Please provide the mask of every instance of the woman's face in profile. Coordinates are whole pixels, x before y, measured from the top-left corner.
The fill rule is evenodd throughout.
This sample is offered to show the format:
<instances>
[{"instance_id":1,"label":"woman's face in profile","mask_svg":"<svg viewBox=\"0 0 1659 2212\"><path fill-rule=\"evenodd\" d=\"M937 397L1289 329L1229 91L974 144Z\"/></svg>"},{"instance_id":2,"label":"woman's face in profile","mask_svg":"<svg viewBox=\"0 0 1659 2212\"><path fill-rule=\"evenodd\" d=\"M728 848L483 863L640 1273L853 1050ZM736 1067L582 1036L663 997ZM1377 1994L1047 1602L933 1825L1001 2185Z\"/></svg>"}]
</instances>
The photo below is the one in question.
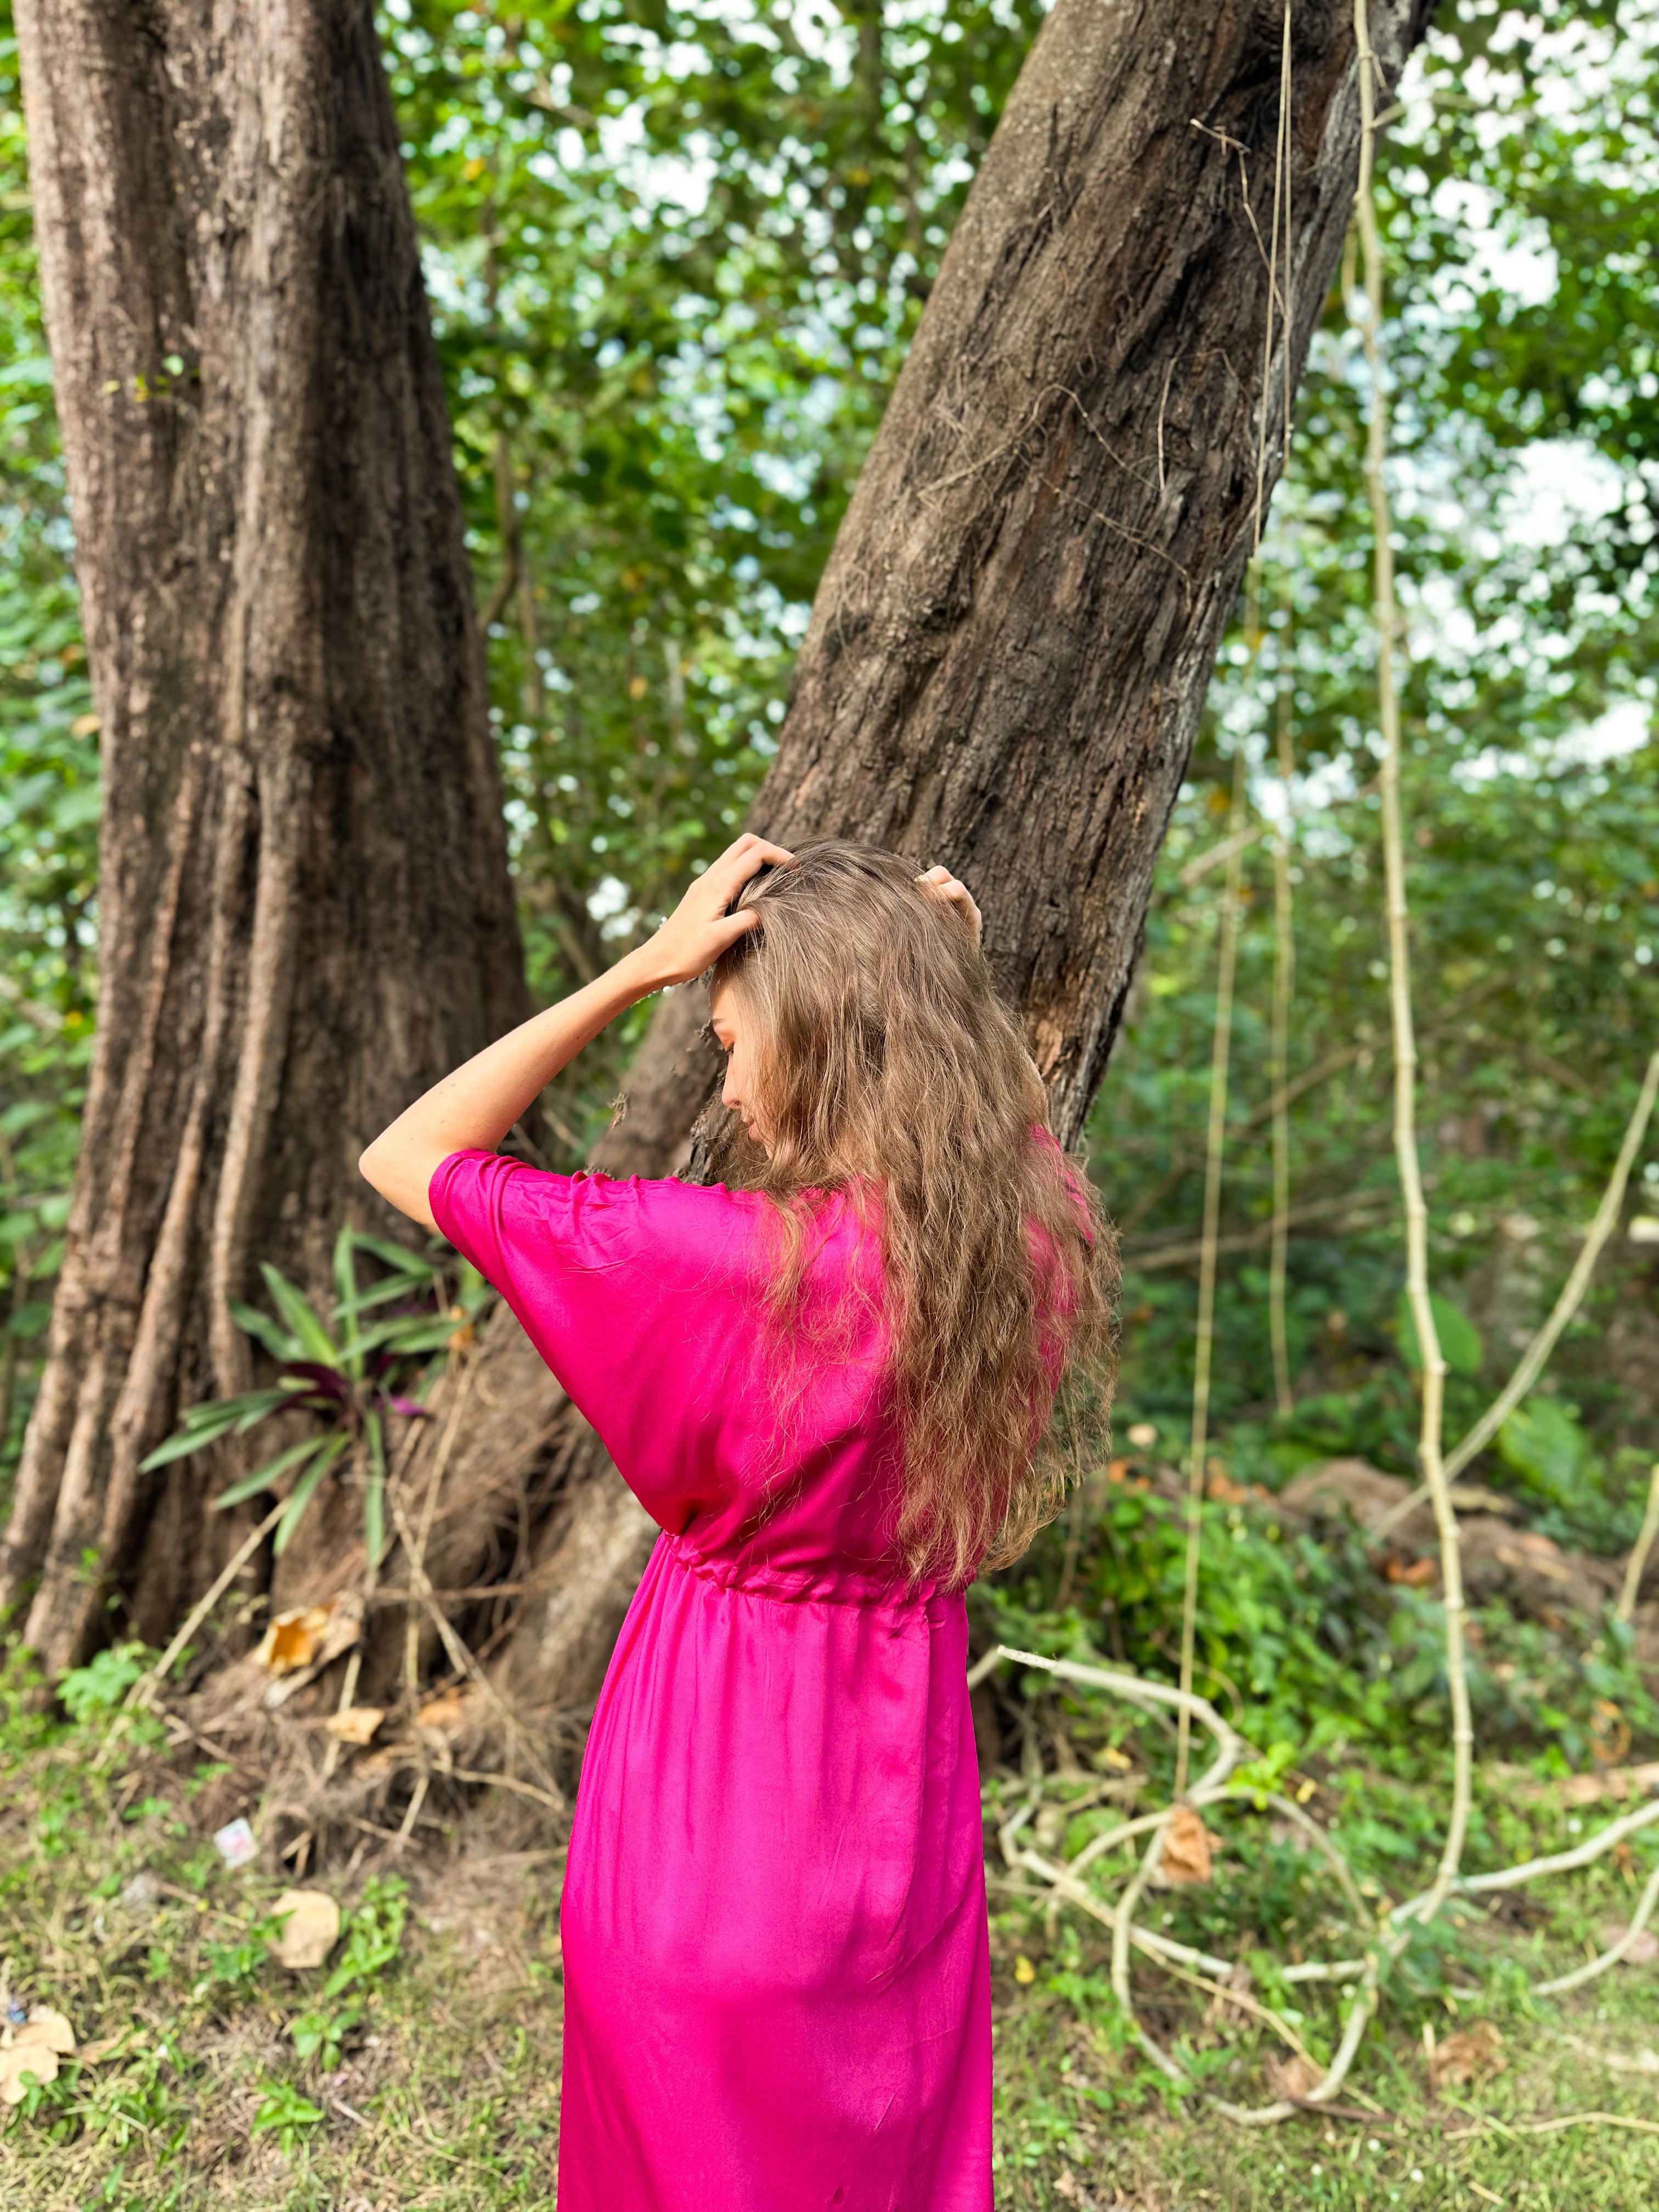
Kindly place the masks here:
<instances>
[{"instance_id":1,"label":"woman's face in profile","mask_svg":"<svg viewBox=\"0 0 1659 2212\"><path fill-rule=\"evenodd\" d=\"M769 1136L760 1099L761 1054L754 1017L744 1007L728 984L713 993L710 1008L710 1025L719 1044L726 1055L726 1069L721 1095L723 1105L740 1116L750 1139L769 1152Z\"/></svg>"}]
</instances>

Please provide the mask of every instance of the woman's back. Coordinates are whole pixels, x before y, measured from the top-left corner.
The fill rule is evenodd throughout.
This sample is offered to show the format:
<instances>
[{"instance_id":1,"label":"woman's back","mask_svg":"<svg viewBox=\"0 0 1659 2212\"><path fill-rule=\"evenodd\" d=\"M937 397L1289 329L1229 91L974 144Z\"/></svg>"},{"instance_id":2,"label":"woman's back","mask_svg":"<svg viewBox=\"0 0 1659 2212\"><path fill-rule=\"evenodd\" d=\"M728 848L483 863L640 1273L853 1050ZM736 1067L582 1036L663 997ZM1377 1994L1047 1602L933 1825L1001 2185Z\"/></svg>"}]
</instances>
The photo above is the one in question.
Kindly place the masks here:
<instances>
[{"instance_id":1,"label":"woman's back","mask_svg":"<svg viewBox=\"0 0 1659 2212\"><path fill-rule=\"evenodd\" d=\"M830 1200L812 1217L794 1328L783 1336L766 1315L777 1231L758 1197L674 1183L544 1176L495 1155L467 1152L445 1161L431 1184L437 1223L500 1289L664 1533L627 1617L588 1738L562 1917L568 1979L561 2212L848 2206L984 2212L990 2174L988 1968L977 1776L965 1686L967 1627L962 1594L908 1581L894 1542L901 1465L890 1407L877 1242L849 1201Z\"/></svg>"},{"instance_id":2,"label":"woman's back","mask_svg":"<svg viewBox=\"0 0 1659 2212\"><path fill-rule=\"evenodd\" d=\"M731 1577L850 1574L889 1588L906 1577L893 1545L902 1464L884 1370L887 1351L877 1232L848 1197L831 1195L802 1217L807 1255L799 1297L786 1328L769 1316L766 1295L778 1264L779 1229L769 1201L754 1194L662 1181L545 1175L500 1155L457 1153L434 1176L430 1197L439 1225L508 1299L538 1350L602 1439L632 1490L685 1553Z\"/></svg>"}]
</instances>

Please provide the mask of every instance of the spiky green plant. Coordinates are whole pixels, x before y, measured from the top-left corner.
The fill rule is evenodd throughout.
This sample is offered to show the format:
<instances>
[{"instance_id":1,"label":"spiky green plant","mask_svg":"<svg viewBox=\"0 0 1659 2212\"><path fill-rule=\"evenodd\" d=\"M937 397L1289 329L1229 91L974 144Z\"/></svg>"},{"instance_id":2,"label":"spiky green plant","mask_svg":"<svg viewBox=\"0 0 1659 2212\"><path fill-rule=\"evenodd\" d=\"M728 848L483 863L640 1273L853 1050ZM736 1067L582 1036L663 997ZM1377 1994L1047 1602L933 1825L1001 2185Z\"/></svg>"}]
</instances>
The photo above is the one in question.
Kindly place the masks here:
<instances>
[{"instance_id":1,"label":"spiky green plant","mask_svg":"<svg viewBox=\"0 0 1659 2212\"><path fill-rule=\"evenodd\" d=\"M344 1459L364 1469L364 1535L369 1560L377 1564L385 1548L386 1427L389 1418L424 1419L425 1408L408 1390L424 1387L460 1328L471 1324L491 1293L481 1276L463 1260L458 1291L450 1297L442 1264L346 1225L336 1239L332 1266L338 1297L325 1322L300 1289L269 1262L261 1270L276 1318L237 1300L228 1302L233 1316L277 1364L274 1383L231 1398L209 1401L189 1408L179 1430L148 1455L142 1466L146 1472L193 1453L228 1434L244 1435L278 1412L303 1410L319 1416L319 1428L228 1486L214 1502L222 1510L273 1488L286 1476L292 1482L273 1542L277 1554L285 1551L325 1476ZM365 1289L357 1278L361 1255L378 1261L388 1272ZM366 1324L363 1316L401 1299L404 1310Z\"/></svg>"}]
</instances>

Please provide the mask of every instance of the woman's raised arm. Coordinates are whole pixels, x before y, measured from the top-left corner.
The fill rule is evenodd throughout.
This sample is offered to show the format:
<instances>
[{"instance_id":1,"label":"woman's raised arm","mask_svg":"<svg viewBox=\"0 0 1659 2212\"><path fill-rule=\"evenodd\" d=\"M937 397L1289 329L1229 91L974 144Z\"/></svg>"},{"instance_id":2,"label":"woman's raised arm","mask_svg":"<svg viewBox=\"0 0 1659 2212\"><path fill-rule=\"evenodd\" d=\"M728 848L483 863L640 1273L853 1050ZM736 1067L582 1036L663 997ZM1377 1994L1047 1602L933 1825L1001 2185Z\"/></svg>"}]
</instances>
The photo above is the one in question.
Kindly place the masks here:
<instances>
[{"instance_id":1,"label":"woman's raised arm","mask_svg":"<svg viewBox=\"0 0 1659 2212\"><path fill-rule=\"evenodd\" d=\"M435 1226L428 1196L432 1176L444 1160L457 1151L496 1146L550 1081L621 1012L665 986L689 981L707 970L757 919L750 908L729 913L732 900L763 865L791 865L793 855L747 832L692 884L677 908L649 940L620 959L609 971L485 1048L415 1102L360 1156L360 1172L392 1205L428 1229Z\"/></svg>"}]
</instances>

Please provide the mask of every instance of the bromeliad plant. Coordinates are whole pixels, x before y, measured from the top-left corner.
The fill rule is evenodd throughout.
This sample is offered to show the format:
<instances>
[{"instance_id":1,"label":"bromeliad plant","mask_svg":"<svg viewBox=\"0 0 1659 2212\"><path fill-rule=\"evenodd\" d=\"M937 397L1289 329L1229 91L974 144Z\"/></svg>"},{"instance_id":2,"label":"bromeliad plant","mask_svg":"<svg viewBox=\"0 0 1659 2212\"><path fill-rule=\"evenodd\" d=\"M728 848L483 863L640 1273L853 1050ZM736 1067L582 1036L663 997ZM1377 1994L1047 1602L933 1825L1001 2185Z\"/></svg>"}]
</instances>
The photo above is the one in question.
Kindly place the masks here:
<instances>
[{"instance_id":1,"label":"bromeliad plant","mask_svg":"<svg viewBox=\"0 0 1659 2212\"><path fill-rule=\"evenodd\" d=\"M277 1412L304 1410L319 1416L324 1425L230 1485L214 1502L221 1510L273 1488L285 1475L294 1479L273 1540L278 1555L288 1547L324 1477L344 1458L364 1468L364 1536L371 1569L380 1559L386 1541L386 1425L389 1417L425 1418L425 1407L407 1391L424 1388L459 1331L469 1328L490 1294L482 1277L464 1261L454 1299L447 1297L444 1273L434 1261L345 1225L336 1240L332 1268L338 1297L325 1323L302 1292L269 1262L261 1271L277 1316L276 1320L237 1300L228 1302L234 1319L276 1361L276 1381L267 1388L190 1407L179 1431L149 1455L142 1465L146 1472L186 1455L228 1434L244 1435ZM376 1259L390 1272L364 1289L358 1282L359 1255ZM400 1299L404 1310L367 1323L363 1317Z\"/></svg>"}]
</instances>

